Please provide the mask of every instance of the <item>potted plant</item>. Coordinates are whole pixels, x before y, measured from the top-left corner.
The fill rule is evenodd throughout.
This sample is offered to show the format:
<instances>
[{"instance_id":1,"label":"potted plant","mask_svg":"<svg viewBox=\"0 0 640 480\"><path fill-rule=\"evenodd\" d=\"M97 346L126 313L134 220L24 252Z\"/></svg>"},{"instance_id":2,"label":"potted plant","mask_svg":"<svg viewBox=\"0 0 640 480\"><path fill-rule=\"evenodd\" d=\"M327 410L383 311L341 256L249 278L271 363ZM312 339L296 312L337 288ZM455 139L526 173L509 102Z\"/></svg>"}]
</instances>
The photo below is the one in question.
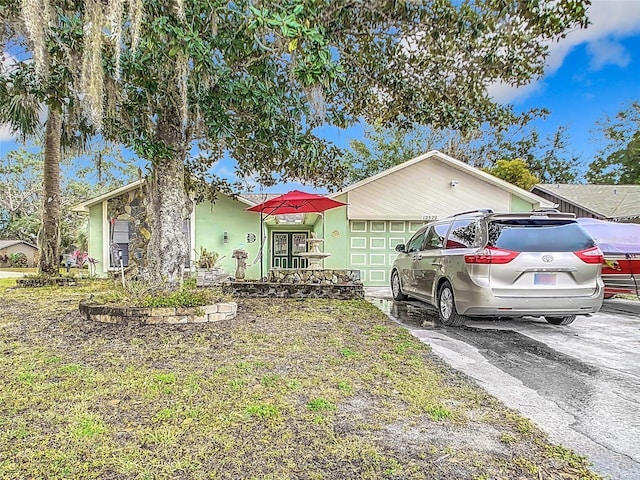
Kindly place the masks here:
<instances>
[{"instance_id":1,"label":"potted plant","mask_svg":"<svg viewBox=\"0 0 640 480\"><path fill-rule=\"evenodd\" d=\"M224 271L218 264L225 257L214 251L210 251L201 246L199 252L195 250L196 256L196 286L209 286L220 282L226 276Z\"/></svg>"}]
</instances>

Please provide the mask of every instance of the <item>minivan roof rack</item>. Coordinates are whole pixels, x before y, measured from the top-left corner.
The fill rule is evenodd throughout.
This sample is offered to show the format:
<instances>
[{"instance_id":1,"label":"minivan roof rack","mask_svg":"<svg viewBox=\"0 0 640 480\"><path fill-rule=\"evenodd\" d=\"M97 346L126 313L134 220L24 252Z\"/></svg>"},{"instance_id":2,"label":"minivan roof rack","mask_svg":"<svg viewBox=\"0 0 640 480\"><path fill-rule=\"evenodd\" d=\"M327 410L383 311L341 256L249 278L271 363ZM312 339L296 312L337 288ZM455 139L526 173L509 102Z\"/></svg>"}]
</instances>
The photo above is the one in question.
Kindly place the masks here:
<instances>
[{"instance_id":1,"label":"minivan roof rack","mask_svg":"<svg viewBox=\"0 0 640 480\"><path fill-rule=\"evenodd\" d=\"M482 208L484 209L479 209L461 212L456 214L452 215L453 217L458 216L469 214L478 213L482 213L487 214L494 213L492 209L488 208Z\"/></svg>"},{"instance_id":2,"label":"minivan roof rack","mask_svg":"<svg viewBox=\"0 0 640 480\"><path fill-rule=\"evenodd\" d=\"M560 212L557 208L549 207L542 207L540 208L532 209L532 212L543 212L558 213L562 213L564 212Z\"/></svg>"},{"instance_id":3,"label":"minivan roof rack","mask_svg":"<svg viewBox=\"0 0 640 480\"><path fill-rule=\"evenodd\" d=\"M562 219L576 219L575 214L550 210L551 211L536 211L514 212L497 213L497 214L491 216L492 219L523 218L539 218Z\"/></svg>"}]
</instances>

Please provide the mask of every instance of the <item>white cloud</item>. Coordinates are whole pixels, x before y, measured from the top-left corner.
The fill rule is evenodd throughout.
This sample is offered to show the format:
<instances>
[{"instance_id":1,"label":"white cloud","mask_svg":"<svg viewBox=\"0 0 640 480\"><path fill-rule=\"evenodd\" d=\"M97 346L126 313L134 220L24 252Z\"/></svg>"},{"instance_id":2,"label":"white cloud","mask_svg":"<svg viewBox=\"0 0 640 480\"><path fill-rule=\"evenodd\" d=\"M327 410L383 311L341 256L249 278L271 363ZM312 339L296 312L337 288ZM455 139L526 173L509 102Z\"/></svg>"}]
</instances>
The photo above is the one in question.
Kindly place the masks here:
<instances>
[{"instance_id":1,"label":"white cloud","mask_svg":"<svg viewBox=\"0 0 640 480\"><path fill-rule=\"evenodd\" d=\"M591 57L590 64L590 69L597 71L609 64L618 66L624 68L631 62L631 56L620 43L607 39L602 39L604 40L589 43L587 46L587 51Z\"/></svg>"},{"instance_id":2,"label":"white cloud","mask_svg":"<svg viewBox=\"0 0 640 480\"><path fill-rule=\"evenodd\" d=\"M508 103L524 99L536 92L543 90L545 85L542 81L533 81L530 83L520 87L516 87L502 83L493 84L488 86L488 91L490 96L500 102Z\"/></svg>"},{"instance_id":3,"label":"white cloud","mask_svg":"<svg viewBox=\"0 0 640 480\"><path fill-rule=\"evenodd\" d=\"M587 44L587 53L591 56L590 69L596 70L610 64L625 67L631 60L631 53L627 52L619 41L620 39L640 33L640 1L634 0L593 0L588 13L591 24L585 29L577 29L568 33L567 37L558 42L549 43L550 54L547 59L546 75L552 75L561 67L568 54L577 46ZM523 87L517 88L501 85L490 86L489 91L493 98L501 102L511 102L524 99L533 93L542 89L544 85L539 79Z\"/></svg>"},{"instance_id":4,"label":"white cloud","mask_svg":"<svg viewBox=\"0 0 640 480\"><path fill-rule=\"evenodd\" d=\"M7 125L0 125L0 142L8 141L12 141L16 139L17 137L11 130L9 126Z\"/></svg>"}]
</instances>

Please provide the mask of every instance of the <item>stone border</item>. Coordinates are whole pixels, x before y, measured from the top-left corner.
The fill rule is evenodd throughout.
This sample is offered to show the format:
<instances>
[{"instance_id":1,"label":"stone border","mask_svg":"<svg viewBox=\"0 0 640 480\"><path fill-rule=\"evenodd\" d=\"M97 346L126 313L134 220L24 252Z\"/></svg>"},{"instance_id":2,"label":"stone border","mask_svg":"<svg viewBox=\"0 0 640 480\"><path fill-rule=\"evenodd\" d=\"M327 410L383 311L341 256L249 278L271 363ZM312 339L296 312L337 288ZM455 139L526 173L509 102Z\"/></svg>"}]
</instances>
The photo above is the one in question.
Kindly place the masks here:
<instances>
[{"instance_id":1,"label":"stone border","mask_svg":"<svg viewBox=\"0 0 640 480\"><path fill-rule=\"evenodd\" d=\"M77 279L70 277L27 277L23 278L16 279L16 283L18 287L35 287L58 286L62 287L67 286L77 286L78 282Z\"/></svg>"},{"instance_id":2,"label":"stone border","mask_svg":"<svg viewBox=\"0 0 640 480\"><path fill-rule=\"evenodd\" d=\"M271 269L268 271L267 282L271 283L329 285L355 285L362 284L360 270L348 269Z\"/></svg>"},{"instance_id":3,"label":"stone border","mask_svg":"<svg viewBox=\"0 0 640 480\"><path fill-rule=\"evenodd\" d=\"M360 299L364 299L365 295L363 284L314 284L292 283L258 282L229 282L221 284L224 292L238 298L263 298L267 299L280 298L318 298L344 300Z\"/></svg>"},{"instance_id":4,"label":"stone border","mask_svg":"<svg viewBox=\"0 0 640 480\"><path fill-rule=\"evenodd\" d=\"M126 325L131 324L148 325L201 323L214 322L233 319L237 314L237 303L232 302L220 303L197 307L119 307L100 304L90 301L82 300L79 305L79 311L86 320L95 322Z\"/></svg>"}]
</instances>

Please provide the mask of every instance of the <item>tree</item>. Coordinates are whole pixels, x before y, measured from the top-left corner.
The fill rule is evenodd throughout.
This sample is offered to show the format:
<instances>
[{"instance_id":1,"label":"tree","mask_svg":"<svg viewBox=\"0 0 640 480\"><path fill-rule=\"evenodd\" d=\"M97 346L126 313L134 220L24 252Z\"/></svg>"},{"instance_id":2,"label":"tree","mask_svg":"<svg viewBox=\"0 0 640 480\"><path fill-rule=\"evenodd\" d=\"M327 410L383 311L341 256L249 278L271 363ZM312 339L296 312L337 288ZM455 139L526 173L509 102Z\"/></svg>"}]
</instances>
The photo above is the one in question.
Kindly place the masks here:
<instances>
[{"instance_id":1,"label":"tree","mask_svg":"<svg viewBox=\"0 0 640 480\"><path fill-rule=\"evenodd\" d=\"M5 238L17 238L35 244L40 223L40 204L42 185L42 161L39 155L21 148L20 150L8 152L6 156L0 160L0 237Z\"/></svg>"},{"instance_id":2,"label":"tree","mask_svg":"<svg viewBox=\"0 0 640 480\"><path fill-rule=\"evenodd\" d=\"M42 133L39 115L44 109L47 117L44 134L42 215L38 241L39 252L38 269L39 274L57 275L59 271L60 233L60 163L63 149L81 148L89 132L88 126L82 117L77 96L78 89L74 74L77 63L77 44L82 35L82 28L73 2L63 2L54 9L45 1L23 1L19 6L17 1L6 1L0 10L3 27L2 32L3 51L18 50L12 66L0 75L0 123L7 123L25 139Z\"/></svg>"},{"instance_id":3,"label":"tree","mask_svg":"<svg viewBox=\"0 0 640 480\"><path fill-rule=\"evenodd\" d=\"M43 186L42 151L41 144L23 145L17 149L10 151L0 160L0 238L17 238L36 244L41 222L43 199ZM91 143L92 158L84 160L87 164L80 168L73 167L72 159L63 158L61 163L60 248L64 251L79 243L86 222L71 211L71 207L85 199L102 194L136 178L138 170L111 145L96 140Z\"/></svg>"},{"instance_id":4,"label":"tree","mask_svg":"<svg viewBox=\"0 0 640 480\"><path fill-rule=\"evenodd\" d=\"M499 160L518 159L524 162L524 166L534 176L546 183L574 183L578 176L578 158L567 151L566 128L562 126L550 136L543 139L535 128L527 125L533 114L539 116L540 112L530 112L514 120L513 125L493 127L485 124L479 129L464 133L450 129L438 129L416 126L408 130L395 127L383 128L379 122L366 129L366 141L352 141L343 158L351 167L349 179L353 182L366 178L430 150L435 149L474 166L492 169Z\"/></svg>"},{"instance_id":5,"label":"tree","mask_svg":"<svg viewBox=\"0 0 640 480\"><path fill-rule=\"evenodd\" d=\"M532 174L542 183L576 183L578 176L579 157L567 152L568 144L566 134L567 130L565 126L560 126L557 130L546 139L546 143L542 143L536 148L534 147L533 151L538 153L530 157L526 163ZM538 138L538 134L534 129L535 135L531 138Z\"/></svg>"},{"instance_id":6,"label":"tree","mask_svg":"<svg viewBox=\"0 0 640 480\"><path fill-rule=\"evenodd\" d=\"M348 182L352 183L367 178L432 149L441 143L442 138L437 138L437 133L430 129L414 129L406 130L398 128L384 128L381 122L377 121L365 129L365 141L357 140L350 141L350 148L343 153L343 163L349 166Z\"/></svg>"},{"instance_id":7,"label":"tree","mask_svg":"<svg viewBox=\"0 0 640 480\"><path fill-rule=\"evenodd\" d=\"M503 159L496 162L495 165L490 168L484 169L489 173L499 178L526 190L530 190L535 184L539 182L538 178L531 173L527 167L526 163L521 159L507 160Z\"/></svg>"},{"instance_id":8,"label":"tree","mask_svg":"<svg viewBox=\"0 0 640 480\"><path fill-rule=\"evenodd\" d=\"M588 182L596 184L640 184L640 102L634 101L627 108L621 111L613 118L607 116L598 123L599 131L607 143L598 153L595 158L589 165L589 170L586 175Z\"/></svg>"},{"instance_id":9,"label":"tree","mask_svg":"<svg viewBox=\"0 0 640 480\"><path fill-rule=\"evenodd\" d=\"M190 1L131 0L125 13L122 0L106 2L87 0L84 44L85 100L97 126L104 111L103 133L130 146L153 166L148 186L152 232L148 255L152 276L171 289L180 283L187 246L180 229L187 207L184 167L201 175L223 154L235 158L238 177L255 175L264 183L294 179L319 185L340 186L347 170L337 159L337 148L313 134L313 127L325 123L345 127L360 118L405 127L415 123L468 131L485 121L495 123L508 122L514 117L511 109L492 102L485 86L496 81L521 86L542 73L548 51L547 40L557 40L575 26L587 26L586 1L564 0L549 2L497 2L489 0L462 3L445 1L400 2L381 0L367 2L306 0L268 2L198 0ZM205 153L193 158L189 154L195 146Z\"/></svg>"}]
</instances>

